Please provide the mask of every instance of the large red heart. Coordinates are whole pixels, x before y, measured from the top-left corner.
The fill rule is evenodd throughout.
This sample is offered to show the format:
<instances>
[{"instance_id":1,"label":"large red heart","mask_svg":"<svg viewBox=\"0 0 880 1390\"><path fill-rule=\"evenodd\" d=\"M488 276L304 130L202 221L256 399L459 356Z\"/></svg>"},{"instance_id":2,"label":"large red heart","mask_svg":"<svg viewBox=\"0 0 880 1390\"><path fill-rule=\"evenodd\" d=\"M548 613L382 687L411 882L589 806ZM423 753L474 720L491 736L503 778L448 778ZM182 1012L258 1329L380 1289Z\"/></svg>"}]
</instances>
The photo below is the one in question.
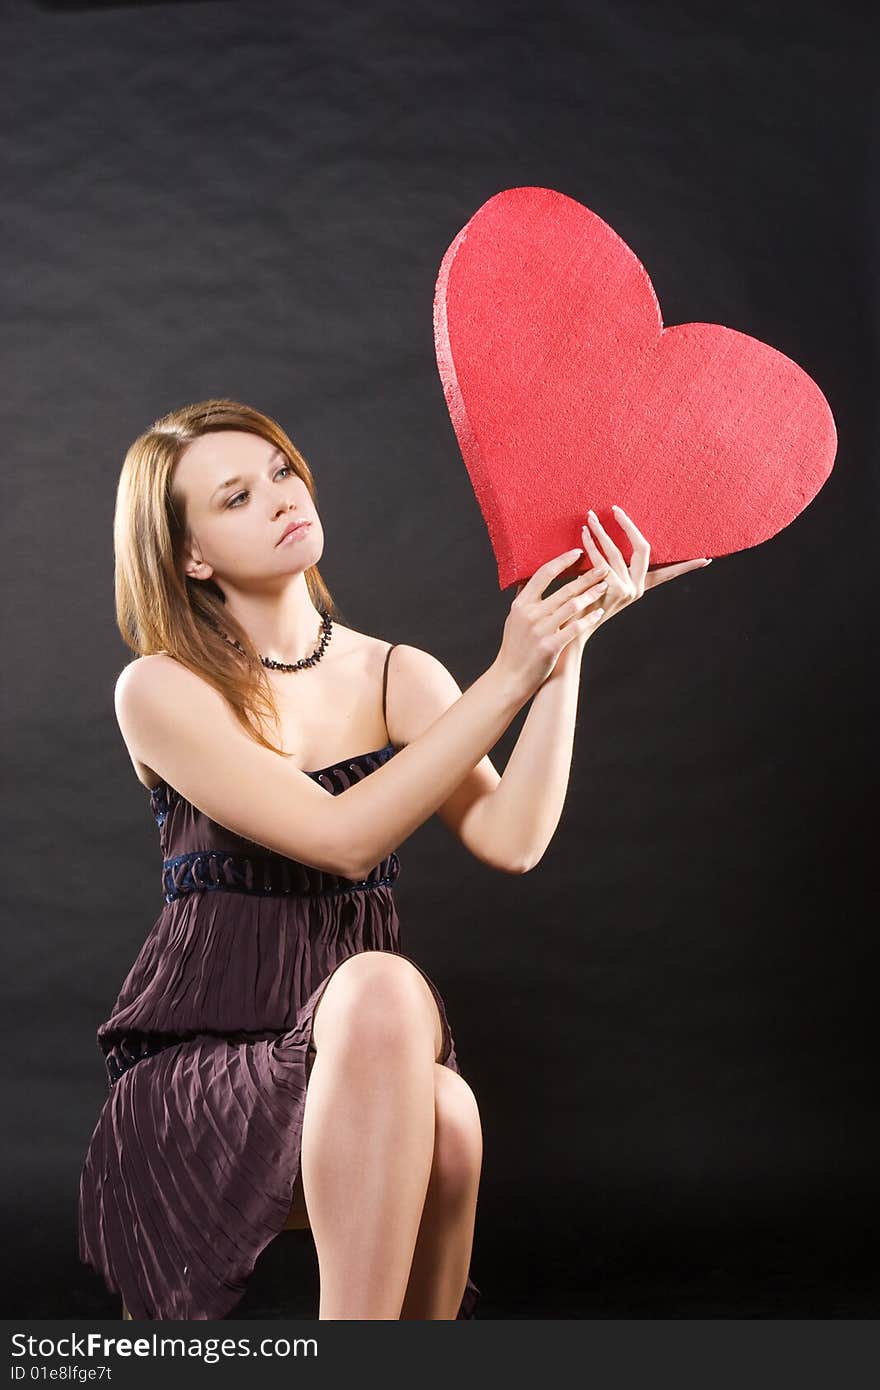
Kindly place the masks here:
<instances>
[{"instance_id":1,"label":"large red heart","mask_svg":"<svg viewBox=\"0 0 880 1390\"><path fill-rule=\"evenodd\" d=\"M652 565L727 553L758 544L788 525L818 492L832 468L838 439L830 406L814 381L789 357L753 337L716 324L692 323L664 328L656 295L644 266L611 227L587 207L551 189L526 187L504 190L484 203L451 243L441 263L433 306L437 360L450 415L493 546L501 589L530 575L547 559L581 543L580 528L591 506L628 561L632 547L609 507L619 503L650 542Z\"/></svg>"}]
</instances>

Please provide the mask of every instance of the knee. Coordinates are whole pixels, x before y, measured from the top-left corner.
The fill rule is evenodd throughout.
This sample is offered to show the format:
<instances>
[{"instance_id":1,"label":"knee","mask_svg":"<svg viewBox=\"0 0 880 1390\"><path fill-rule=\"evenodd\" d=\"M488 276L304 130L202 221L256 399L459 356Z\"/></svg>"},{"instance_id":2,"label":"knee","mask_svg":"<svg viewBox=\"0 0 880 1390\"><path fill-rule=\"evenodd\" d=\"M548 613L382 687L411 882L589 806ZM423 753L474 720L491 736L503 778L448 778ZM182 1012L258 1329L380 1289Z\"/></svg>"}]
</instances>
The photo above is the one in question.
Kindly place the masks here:
<instances>
[{"instance_id":1,"label":"knee","mask_svg":"<svg viewBox=\"0 0 880 1390\"><path fill-rule=\"evenodd\" d=\"M440 1030L436 1004L426 981L410 961L391 952L369 949L351 956L336 969L320 1001L313 1023L313 1040L319 1050L332 1034L335 1045L355 1050L359 1054L407 1046L423 1035L431 1041Z\"/></svg>"},{"instance_id":2,"label":"knee","mask_svg":"<svg viewBox=\"0 0 880 1390\"><path fill-rule=\"evenodd\" d=\"M435 1144L431 1180L435 1195L449 1208L458 1208L476 1201L481 1172L483 1149L480 1116L476 1099L469 1085L461 1076L445 1065L437 1064L435 1068Z\"/></svg>"}]
</instances>

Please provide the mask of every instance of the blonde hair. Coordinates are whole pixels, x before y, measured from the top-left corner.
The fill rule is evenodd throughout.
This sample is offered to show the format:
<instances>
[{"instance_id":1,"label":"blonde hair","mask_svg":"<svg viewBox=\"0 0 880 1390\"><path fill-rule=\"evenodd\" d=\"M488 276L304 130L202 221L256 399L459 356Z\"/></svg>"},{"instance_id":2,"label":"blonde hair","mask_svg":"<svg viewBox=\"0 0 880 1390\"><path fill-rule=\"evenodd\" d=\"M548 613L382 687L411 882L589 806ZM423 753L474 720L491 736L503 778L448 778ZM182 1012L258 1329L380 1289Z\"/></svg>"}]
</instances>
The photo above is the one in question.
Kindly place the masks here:
<instances>
[{"instance_id":1,"label":"blonde hair","mask_svg":"<svg viewBox=\"0 0 880 1390\"><path fill-rule=\"evenodd\" d=\"M228 613L221 589L211 580L194 580L183 574L183 553L186 536L185 500L173 486L172 474L184 448L191 441L212 431L235 430L255 434L278 448L307 487L316 505L317 492L309 465L280 426L266 415L244 404L221 398L184 406L161 417L129 446L118 482L113 528L116 622L125 643L137 656L165 652L206 680L227 699L248 734L265 747L289 757L264 734L267 723L278 728L278 712L260 655L240 624ZM304 571L308 592L316 608L338 619L343 617L315 565ZM220 626L243 646L242 654L219 631Z\"/></svg>"}]
</instances>

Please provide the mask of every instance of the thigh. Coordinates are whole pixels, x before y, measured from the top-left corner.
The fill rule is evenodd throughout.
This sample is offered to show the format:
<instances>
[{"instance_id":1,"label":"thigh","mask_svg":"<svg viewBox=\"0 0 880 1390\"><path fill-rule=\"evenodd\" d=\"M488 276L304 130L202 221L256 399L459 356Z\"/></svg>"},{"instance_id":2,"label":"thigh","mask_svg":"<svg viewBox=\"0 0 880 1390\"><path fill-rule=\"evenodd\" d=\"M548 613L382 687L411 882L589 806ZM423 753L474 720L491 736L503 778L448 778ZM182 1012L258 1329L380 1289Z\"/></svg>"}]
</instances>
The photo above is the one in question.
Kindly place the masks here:
<instances>
[{"instance_id":1,"label":"thigh","mask_svg":"<svg viewBox=\"0 0 880 1390\"><path fill-rule=\"evenodd\" d=\"M462 1076L442 1064L435 1064L435 1143L434 1174L453 1194L463 1188L469 1189L478 1182L482 1164L483 1142L480 1113L474 1092Z\"/></svg>"},{"instance_id":2,"label":"thigh","mask_svg":"<svg viewBox=\"0 0 880 1390\"><path fill-rule=\"evenodd\" d=\"M433 1025L435 1062L443 1055L445 1045L444 1030L434 993L425 976L409 959L392 951L365 950L348 957L335 968L314 1008L308 1054L308 1068L309 1072L322 1036L326 1036L326 1029L344 1024L350 1010L355 1007L359 994L383 994L393 1009L395 997L401 997L405 993L414 992L424 1004Z\"/></svg>"},{"instance_id":3,"label":"thigh","mask_svg":"<svg viewBox=\"0 0 880 1390\"><path fill-rule=\"evenodd\" d=\"M483 1149L480 1116L475 1095L465 1079L440 1062L434 1064L435 1115L435 1160L432 1171L432 1197L436 1196L438 1185L454 1193L463 1186L479 1180ZM292 1192L292 1199L284 1229L310 1229L300 1168ZM310 1047L308 1071L316 1049Z\"/></svg>"}]
</instances>

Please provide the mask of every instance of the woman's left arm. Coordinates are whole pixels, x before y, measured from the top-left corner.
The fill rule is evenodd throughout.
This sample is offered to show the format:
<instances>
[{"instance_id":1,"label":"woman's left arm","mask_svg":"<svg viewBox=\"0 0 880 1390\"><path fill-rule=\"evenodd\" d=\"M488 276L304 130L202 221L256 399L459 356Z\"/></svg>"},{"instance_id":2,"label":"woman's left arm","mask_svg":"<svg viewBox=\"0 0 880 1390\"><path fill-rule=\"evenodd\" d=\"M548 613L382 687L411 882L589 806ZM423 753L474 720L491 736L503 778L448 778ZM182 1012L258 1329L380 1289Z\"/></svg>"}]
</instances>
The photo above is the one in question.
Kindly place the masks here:
<instances>
[{"instance_id":1,"label":"woman's left arm","mask_svg":"<svg viewBox=\"0 0 880 1390\"><path fill-rule=\"evenodd\" d=\"M581 651L567 660L561 673L558 665L532 698L528 714L497 786L477 801L470 810L470 835L481 847L481 855L487 862L508 865L510 872L527 872L541 859L558 825L565 800L570 771L579 691ZM575 640L564 649L563 656L575 645Z\"/></svg>"}]
</instances>

